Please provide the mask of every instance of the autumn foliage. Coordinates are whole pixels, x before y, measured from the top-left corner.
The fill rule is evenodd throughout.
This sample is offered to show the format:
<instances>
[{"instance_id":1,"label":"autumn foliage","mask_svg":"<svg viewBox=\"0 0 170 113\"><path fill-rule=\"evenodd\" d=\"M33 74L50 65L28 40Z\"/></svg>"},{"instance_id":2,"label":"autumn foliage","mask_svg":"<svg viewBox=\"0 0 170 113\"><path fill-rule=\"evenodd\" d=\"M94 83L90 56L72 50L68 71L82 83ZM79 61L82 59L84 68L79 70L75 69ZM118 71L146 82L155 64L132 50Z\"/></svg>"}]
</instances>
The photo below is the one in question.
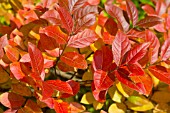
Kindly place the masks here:
<instances>
[{"instance_id":1,"label":"autumn foliage","mask_svg":"<svg viewBox=\"0 0 170 113\"><path fill-rule=\"evenodd\" d=\"M164 111L170 112L169 98L162 98L158 95L170 96L170 90L168 86L170 83L170 0L90 0L2 0L0 3L1 20L0 31L0 91L0 112L9 113L75 113L83 112L104 113L119 113L137 111L153 111L157 113L157 109L162 105Z\"/></svg>"}]
</instances>

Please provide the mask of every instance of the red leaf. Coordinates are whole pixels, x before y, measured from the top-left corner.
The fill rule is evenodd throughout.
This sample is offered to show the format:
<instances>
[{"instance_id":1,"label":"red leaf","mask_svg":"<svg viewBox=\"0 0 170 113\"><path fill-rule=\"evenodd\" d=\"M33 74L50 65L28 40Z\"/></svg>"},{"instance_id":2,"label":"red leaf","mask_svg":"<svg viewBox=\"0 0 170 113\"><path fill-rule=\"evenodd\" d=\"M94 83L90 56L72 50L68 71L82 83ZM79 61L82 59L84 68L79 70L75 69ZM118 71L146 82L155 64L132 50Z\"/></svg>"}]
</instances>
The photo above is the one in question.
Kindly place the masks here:
<instances>
[{"instance_id":1,"label":"red leaf","mask_svg":"<svg viewBox=\"0 0 170 113\"><path fill-rule=\"evenodd\" d=\"M145 73L141 66L139 65L141 64L136 64L138 63L134 64L128 64L127 66L130 72L131 72L130 76L143 76Z\"/></svg>"},{"instance_id":2,"label":"red leaf","mask_svg":"<svg viewBox=\"0 0 170 113\"><path fill-rule=\"evenodd\" d=\"M144 57L145 53L146 55L147 49L148 48L150 44L148 43L144 43L139 45L138 45L131 50L129 52L127 56L126 61L128 63L135 63L143 57Z\"/></svg>"},{"instance_id":3,"label":"red leaf","mask_svg":"<svg viewBox=\"0 0 170 113\"><path fill-rule=\"evenodd\" d=\"M118 66L119 66L121 62L123 57L126 53L126 52L130 50L131 46L129 39L127 37L123 32L119 31L118 31L117 35L116 35L114 40L112 44L112 51L114 60L117 65Z\"/></svg>"},{"instance_id":4,"label":"red leaf","mask_svg":"<svg viewBox=\"0 0 170 113\"><path fill-rule=\"evenodd\" d=\"M15 62L11 64L10 65L10 69L13 74L17 80L21 79L25 77L25 74L23 73L19 62Z\"/></svg>"},{"instance_id":5,"label":"red leaf","mask_svg":"<svg viewBox=\"0 0 170 113\"><path fill-rule=\"evenodd\" d=\"M165 61L169 58L170 58L170 38L168 38L168 40L167 38L162 46L160 55L162 60Z\"/></svg>"},{"instance_id":6,"label":"red leaf","mask_svg":"<svg viewBox=\"0 0 170 113\"><path fill-rule=\"evenodd\" d=\"M76 10L80 8L85 4L86 0L69 0L69 8L71 13L72 13Z\"/></svg>"},{"instance_id":7,"label":"red leaf","mask_svg":"<svg viewBox=\"0 0 170 113\"><path fill-rule=\"evenodd\" d=\"M75 11L73 17L76 22L77 20L82 18L88 14L98 14L98 11L97 6L93 6L87 5L84 7L82 7Z\"/></svg>"},{"instance_id":8,"label":"red leaf","mask_svg":"<svg viewBox=\"0 0 170 113\"><path fill-rule=\"evenodd\" d=\"M145 38L145 32L143 32L133 29L131 29L127 34L128 37L131 38L143 38L141 39Z\"/></svg>"},{"instance_id":9,"label":"red leaf","mask_svg":"<svg viewBox=\"0 0 170 113\"><path fill-rule=\"evenodd\" d=\"M58 0L58 2L59 6L64 8L68 10L69 10L69 4L68 6L69 2L68 0Z\"/></svg>"},{"instance_id":10,"label":"red leaf","mask_svg":"<svg viewBox=\"0 0 170 113\"><path fill-rule=\"evenodd\" d=\"M151 77L149 75L145 74L142 76L130 76L131 80L137 84L138 84L138 87L142 89L143 92L140 92L146 95L149 95L152 89L153 85L153 81Z\"/></svg>"},{"instance_id":11,"label":"red leaf","mask_svg":"<svg viewBox=\"0 0 170 113\"><path fill-rule=\"evenodd\" d=\"M73 21L71 15L68 11L68 10L65 9L61 7L57 6L57 10L60 16L62 24L63 29L64 27L70 34L72 31L73 25Z\"/></svg>"},{"instance_id":12,"label":"red leaf","mask_svg":"<svg viewBox=\"0 0 170 113\"><path fill-rule=\"evenodd\" d=\"M154 8L147 4L143 6L142 5L142 9L149 15L157 15L154 9Z\"/></svg>"},{"instance_id":13,"label":"red leaf","mask_svg":"<svg viewBox=\"0 0 170 113\"><path fill-rule=\"evenodd\" d=\"M136 24L138 20L138 11L134 3L130 0L126 0L126 6L128 15L131 20L134 26L135 24L136 26Z\"/></svg>"},{"instance_id":14,"label":"red leaf","mask_svg":"<svg viewBox=\"0 0 170 113\"><path fill-rule=\"evenodd\" d=\"M107 20L104 26L106 28L107 32L110 32L108 33L115 36L118 30L117 25L117 23L112 19L114 18L111 18L107 19Z\"/></svg>"},{"instance_id":15,"label":"red leaf","mask_svg":"<svg viewBox=\"0 0 170 113\"><path fill-rule=\"evenodd\" d=\"M144 19L140 20L137 24L137 26L146 28L156 26L154 25L161 24L162 23L162 19L160 17L156 16L146 16Z\"/></svg>"},{"instance_id":16,"label":"red leaf","mask_svg":"<svg viewBox=\"0 0 170 113\"><path fill-rule=\"evenodd\" d=\"M5 35L1 37L0 40L0 59L4 56L4 52L3 49L7 44L8 46L8 42L7 35Z\"/></svg>"},{"instance_id":17,"label":"red leaf","mask_svg":"<svg viewBox=\"0 0 170 113\"><path fill-rule=\"evenodd\" d=\"M56 43L61 44L66 44L68 39L68 36L63 32L61 30L58 26L54 25L56 26L48 26L41 30L40 31L41 33L45 33L46 35L55 39L57 41L52 43L55 43L53 44L54 46L55 44ZM42 37L40 38L44 38L46 37ZM48 40L50 40L49 38Z\"/></svg>"},{"instance_id":18,"label":"red leaf","mask_svg":"<svg viewBox=\"0 0 170 113\"><path fill-rule=\"evenodd\" d=\"M149 48L151 49L152 53L151 60L151 64L155 63L156 62L158 58L158 54L160 45L159 41L156 35L152 32L148 30L146 30L146 41L151 43Z\"/></svg>"},{"instance_id":19,"label":"red leaf","mask_svg":"<svg viewBox=\"0 0 170 113\"><path fill-rule=\"evenodd\" d=\"M92 82L91 89L92 87L92 92L95 99L100 102L105 102L106 100L106 98L107 90L104 90L100 91L102 90L97 90L95 87L94 82Z\"/></svg>"},{"instance_id":20,"label":"red leaf","mask_svg":"<svg viewBox=\"0 0 170 113\"><path fill-rule=\"evenodd\" d=\"M150 66L149 69L150 72L157 78L161 81L166 83L169 84L170 84L170 74L165 67L158 65L153 65L155 66Z\"/></svg>"},{"instance_id":21,"label":"red leaf","mask_svg":"<svg viewBox=\"0 0 170 113\"><path fill-rule=\"evenodd\" d=\"M101 50L98 50L94 53L92 65L94 69L94 71L98 70L102 69L100 70L108 71L108 70L112 63L113 59L113 55L111 49L106 46L103 46Z\"/></svg>"},{"instance_id":22,"label":"red leaf","mask_svg":"<svg viewBox=\"0 0 170 113\"><path fill-rule=\"evenodd\" d=\"M98 37L96 33L92 30L88 29L87 29L83 31L78 33L78 34L75 35L70 37L70 38L67 45L70 47L79 48L83 48L88 46L98 39Z\"/></svg>"},{"instance_id":23,"label":"red leaf","mask_svg":"<svg viewBox=\"0 0 170 113\"><path fill-rule=\"evenodd\" d=\"M30 53L27 53L23 55L19 61L22 62L30 62L31 60L29 54Z\"/></svg>"},{"instance_id":24,"label":"red leaf","mask_svg":"<svg viewBox=\"0 0 170 113\"><path fill-rule=\"evenodd\" d=\"M28 43L28 52L30 56L31 60L31 64L32 68L33 71L36 76L36 78L37 78L40 80L44 78L42 77L41 74L42 73L44 69L43 65L44 67L44 59L41 52L34 44L30 43ZM41 75L41 79L40 77Z\"/></svg>"},{"instance_id":25,"label":"red leaf","mask_svg":"<svg viewBox=\"0 0 170 113\"><path fill-rule=\"evenodd\" d=\"M47 98L51 97L54 91L55 90L59 91L63 93L73 94L73 92L71 86L66 82L59 80L49 80L44 82L43 83L42 88L42 92L43 100L47 99Z\"/></svg>"},{"instance_id":26,"label":"red leaf","mask_svg":"<svg viewBox=\"0 0 170 113\"><path fill-rule=\"evenodd\" d=\"M41 17L41 18L45 19L54 25L60 25L61 24L61 20L59 15L57 11L53 9L51 10L49 10L44 13Z\"/></svg>"},{"instance_id":27,"label":"red leaf","mask_svg":"<svg viewBox=\"0 0 170 113\"><path fill-rule=\"evenodd\" d=\"M59 100L55 100L54 103L54 110L58 113L68 113L69 109L68 110L69 104L67 102L63 102Z\"/></svg>"},{"instance_id":28,"label":"red leaf","mask_svg":"<svg viewBox=\"0 0 170 113\"><path fill-rule=\"evenodd\" d=\"M54 49L58 47L58 45L57 42L58 44L57 40L54 39L56 38L49 37L45 34L40 33L40 42L42 46L43 49L46 50L50 50ZM50 43L50 47L49 45Z\"/></svg>"},{"instance_id":29,"label":"red leaf","mask_svg":"<svg viewBox=\"0 0 170 113\"><path fill-rule=\"evenodd\" d=\"M156 8L155 9L157 14L161 16L163 16L161 15L165 13L167 8L165 2L162 0L158 0L156 3Z\"/></svg>"},{"instance_id":30,"label":"red leaf","mask_svg":"<svg viewBox=\"0 0 170 113\"><path fill-rule=\"evenodd\" d=\"M10 61L14 62L18 61L19 57L19 50L18 52L17 48L13 48L13 47L9 45L5 47L6 56L7 56Z\"/></svg>"},{"instance_id":31,"label":"red leaf","mask_svg":"<svg viewBox=\"0 0 170 113\"><path fill-rule=\"evenodd\" d=\"M62 61L72 67L75 67L81 69L86 69L87 67L87 63L84 57L80 54L76 52L68 52L64 53L61 57L61 61Z\"/></svg>"},{"instance_id":32,"label":"red leaf","mask_svg":"<svg viewBox=\"0 0 170 113\"><path fill-rule=\"evenodd\" d=\"M88 0L88 3L91 5L98 5L100 2L100 0Z\"/></svg>"},{"instance_id":33,"label":"red leaf","mask_svg":"<svg viewBox=\"0 0 170 113\"><path fill-rule=\"evenodd\" d=\"M120 29L123 31L128 31L129 27L129 25L125 19L123 15L123 13L122 9L121 9L118 7L114 5L105 5L105 8L108 14L109 14L113 17L117 19L118 23L119 30Z\"/></svg>"},{"instance_id":34,"label":"red leaf","mask_svg":"<svg viewBox=\"0 0 170 113\"><path fill-rule=\"evenodd\" d=\"M6 107L14 109L17 109L21 107L24 103L26 99L19 95L14 93L8 92L4 93L3 92L0 96L0 100L1 104L2 104Z\"/></svg>"},{"instance_id":35,"label":"red leaf","mask_svg":"<svg viewBox=\"0 0 170 113\"><path fill-rule=\"evenodd\" d=\"M106 44L112 45L114 37L114 36L111 35L107 32L103 32L103 42Z\"/></svg>"},{"instance_id":36,"label":"red leaf","mask_svg":"<svg viewBox=\"0 0 170 113\"><path fill-rule=\"evenodd\" d=\"M77 20L77 21L76 25L74 29L74 33L76 33L84 29L84 28L92 26L96 21L96 15L94 14L88 14L83 17Z\"/></svg>"},{"instance_id":37,"label":"red leaf","mask_svg":"<svg viewBox=\"0 0 170 113\"><path fill-rule=\"evenodd\" d=\"M62 98L68 98L68 97L76 95L80 89L80 84L79 83L72 80L68 80L67 83L71 86L72 90L72 93L74 94L63 93L61 97Z\"/></svg>"},{"instance_id":38,"label":"red leaf","mask_svg":"<svg viewBox=\"0 0 170 113\"><path fill-rule=\"evenodd\" d=\"M115 74L118 80L122 83L135 90L143 94L145 94L146 90L144 86L143 88L143 83L138 81L141 81L139 79L137 82L137 80L132 81L129 77L130 73L125 69L123 68L119 68L119 69L115 71Z\"/></svg>"},{"instance_id":39,"label":"red leaf","mask_svg":"<svg viewBox=\"0 0 170 113\"><path fill-rule=\"evenodd\" d=\"M74 71L74 68L70 66L69 67L66 63L62 62L59 62L58 65L57 65L60 70L64 72L73 71Z\"/></svg>"},{"instance_id":40,"label":"red leaf","mask_svg":"<svg viewBox=\"0 0 170 113\"><path fill-rule=\"evenodd\" d=\"M94 84L96 89L99 90L107 90L112 84L113 86L113 81L112 81L110 77L109 79L109 77L105 71L101 70L98 70L94 72Z\"/></svg>"},{"instance_id":41,"label":"red leaf","mask_svg":"<svg viewBox=\"0 0 170 113\"><path fill-rule=\"evenodd\" d=\"M85 107L79 103L77 102L71 102L69 106L70 108L70 113L81 113L81 112L85 111Z\"/></svg>"}]
</instances>

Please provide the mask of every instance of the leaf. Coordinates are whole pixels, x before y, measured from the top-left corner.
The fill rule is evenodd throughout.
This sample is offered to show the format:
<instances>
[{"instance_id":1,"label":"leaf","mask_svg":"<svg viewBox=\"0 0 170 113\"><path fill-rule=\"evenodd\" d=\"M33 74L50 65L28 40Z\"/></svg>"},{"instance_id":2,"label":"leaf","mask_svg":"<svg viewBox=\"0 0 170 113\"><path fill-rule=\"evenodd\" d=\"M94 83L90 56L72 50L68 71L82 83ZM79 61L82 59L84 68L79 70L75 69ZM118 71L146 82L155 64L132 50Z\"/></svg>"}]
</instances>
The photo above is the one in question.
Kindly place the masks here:
<instances>
[{"instance_id":1,"label":"leaf","mask_svg":"<svg viewBox=\"0 0 170 113\"><path fill-rule=\"evenodd\" d=\"M148 30L146 30L146 41L149 42L150 42L150 47L149 48L151 49L152 53L151 60L151 64L155 63L158 59L158 55L160 44L158 39L156 35L152 32Z\"/></svg>"},{"instance_id":2,"label":"leaf","mask_svg":"<svg viewBox=\"0 0 170 113\"><path fill-rule=\"evenodd\" d=\"M98 14L98 11L97 6L85 5L87 6L82 7L77 10L76 9L73 16L74 20L74 21L78 21L78 20L83 18L85 16L89 14L95 14L93 15Z\"/></svg>"},{"instance_id":3,"label":"leaf","mask_svg":"<svg viewBox=\"0 0 170 113\"><path fill-rule=\"evenodd\" d=\"M88 0L87 2L91 5L98 5L100 2L100 0Z\"/></svg>"},{"instance_id":4,"label":"leaf","mask_svg":"<svg viewBox=\"0 0 170 113\"><path fill-rule=\"evenodd\" d=\"M148 48L150 44L148 43L144 43L139 45L138 45L129 51L127 56L126 61L128 63L135 63L143 57L144 57L145 53L146 55L147 49Z\"/></svg>"},{"instance_id":5,"label":"leaf","mask_svg":"<svg viewBox=\"0 0 170 113\"><path fill-rule=\"evenodd\" d=\"M70 86L72 89L72 94L68 93L63 93L61 97L62 98L68 98L68 97L76 95L80 89L80 84L79 83L74 81L75 80L69 80L67 81L66 81Z\"/></svg>"},{"instance_id":6,"label":"leaf","mask_svg":"<svg viewBox=\"0 0 170 113\"><path fill-rule=\"evenodd\" d=\"M63 93L73 94L73 91L70 85L66 82L59 80L48 80L44 82L43 81L42 88L42 92L43 100L44 100L50 97L50 95L51 97L54 91L55 90L59 91Z\"/></svg>"},{"instance_id":7,"label":"leaf","mask_svg":"<svg viewBox=\"0 0 170 113\"><path fill-rule=\"evenodd\" d=\"M69 0L69 8L71 13L72 13L76 10L80 8L85 4L86 0Z\"/></svg>"},{"instance_id":8,"label":"leaf","mask_svg":"<svg viewBox=\"0 0 170 113\"><path fill-rule=\"evenodd\" d=\"M41 80L42 79L43 81L43 77L41 75L42 72L44 68L44 59L41 52L34 44L30 43L28 43L28 52L30 56L31 60L31 63L32 69L36 76L35 79ZM41 76L42 78L39 77Z\"/></svg>"},{"instance_id":9,"label":"leaf","mask_svg":"<svg viewBox=\"0 0 170 113\"><path fill-rule=\"evenodd\" d=\"M154 108L154 105L148 100L144 97L142 96L131 96L128 98L128 102L127 100L126 104L128 107L129 108L136 111L145 111L150 110Z\"/></svg>"},{"instance_id":10,"label":"leaf","mask_svg":"<svg viewBox=\"0 0 170 113\"><path fill-rule=\"evenodd\" d=\"M113 59L113 55L111 49L106 46L103 46L101 50L98 50L94 53L93 60L92 64L93 68L95 71L100 69L104 71L108 71L109 68L112 63Z\"/></svg>"},{"instance_id":11,"label":"leaf","mask_svg":"<svg viewBox=\"0 0 170 113\"><path fill-rule=\"evenodd\" d=\"M118 30L117 23L112 19L114 18L108 18L104 25L104 26L109 34L114 35L115 36Z\"/></svg>"},{"instance_id":12,"label":"leaf","mask_svg":"<svg viewBox=\"0 0 170 113\"><path fill-rule=\"evenodd\" d=\"M120 104L118 103L114 103L110 105L108 111L110 113L125 113L126 109L127 109L125 105L122 103Z\"/></svg>"},{"instance_id":13,"label":"leaf","mask_svg":"<svg viewBox=\"0 0 170 113\"><path fill-rule=\"evenodd\" d=\"M159 103L166 103L170 102L170 93L167 91L156 91L151 98L152 101Z\"/></svg>"},{"instance_id":14,"label":"leaf","mask_svg":"<svg viewBox=\"0 0 170 113\"><path fill-rule=\"evenodd\" d=\"M83 48L88 46L98 39L98 37L96 33L92 30L88 29L87 29L83 31L78 33L78 34L75 35L70 37L70 38L67 45L70 47L79 48Z\"/></svg>"},{"instance_id":15,"label":"leaf","mask_svg":"<svg viewBox=\"0 0 170 113\"><path fill-rule=\"evenodd\" d=\"M49 38L46 34L40 33L40 39L41 47L45 50L52 50L58 47L58 43L54 38L50 37ZM50 43L50 47L49 45Z\"/></svg>"},{"instance_id":16,"label":"leaf","mask_svg":"<svg viewBox=\"0 0 170 113\"><path fill-rule=\"evenodd\" d=\"M134 29L130 29L132 30L128 31L127 35L128 37L133 39L134 38L139 38L144 39L145 37L145 32L142 32Z\"/></svg>"},{"instance_id":17,"label":"leaf","mask_svg":"<svg viewBox=\"0 0 170 113\"><path fill-rule=\"evenodd\" d=\"M118 28L121 29L121 30L126 32L127 30L128 32L129 26L129 25L125 19L123 15L123 11L118 7L114 5L105 5L105 8L108 14L112 16L112 17L117 19L118 23Z\"/></svg>"},{"instance_id":18,"label":"leaf","mask_svg":"<svg viewBox=\"0 0 170 113\"><path fill-rule=\"evenodd\" d=\"M5 69L1 66L0 67L0 84L7 82L10 78L8 74Z\"/></svg>"},{"instance_id":19,"label":"leaf","mask_svg":"<svg viewBox=\"0 0 170 113\"><path fill-rule=\"evenodd\" d=\"M84 28L89 27L95 24L96 20L96 15L94 14L88 14L86 15L80 19L77 20L76 25L74 29L74 33L76 33L83 30Z\"/></svg>"},{"instance_id":20,"label":"leaf","mask_svg":"<svg viewBox=\"0 0 170 113\"><path fill-rule=\"evenodd\" d=\"M74 68L70 66L63 62L59 62L58 65L57 65L60 70L64 72L73 71L74 71Z\"/></svg>"},{"instance_id":21,"label":"leaf","mask_svg":"<svg viewBox=\"0 0 170 113\"><path fill-rule=\"evenodd\" d=\"M170 59L170 45L169 47L170 43L170 38L168 38L168 40L167 38L161 48L161 53L160 54L162 62L163 61L166 61L169 57Z\"/></svg>"},{"instance_id":22,"label":"leaf","mask_svg":"<svg viewBox=\"0 0 170 113\"><path fill-rule=\"evenodd\" d=\"M106 101L106 98L107 90L103 90L101 91L102 90L97 90L95 87L94 82L92 82L91 89L92 87L92 92L95 99L96 101L97 99L97 101L102 103Z\"/></svg>"},{"instance_id":23,"label":"leaf","mask_svg":"<svg viewBox=\"0 0 170 113\"><path fill-rule=\"evenodd\" d=\"M84 94L83 95L80 102L84 104L92 104L95 100L92 93L90 92L88 92Z\"/></svg>"},{"instance_id":24,"label":"leaf","mask_svg":"<svg viewBox=\"0 0 170 113\"><path fill-rule=\"evenodd\" d=\"M113 58L115 62L117 65L118 66L121 64L123 56L127 53L126 52L130 50L131 46L129 39L127 37L123 32L119 31L118 31L112 44L112 48Z\"/></svg>"},{"instance_id":25,"label":"leaf","mask_svg":"<svg viewBox=\"0 0 170 113\"><path fill-rule=\"evenodd\" d=\"M64 53L61 57L61 61L62 61L68 65L72 67L75 67L81 69L86 69L87 67L87 63L84 57L80 54L76 52L68 52Z\"/></svg>"},{"instance_id":26,"label":"leaf","mask_svg":"<svg viewBox=\"0 0 170 113\"><path fill-rule=\"evenodd\" d=\"M116 102L119 103L121 103L122 96L116 88L116 86L114 84L113 86L109 88L108 93L111 99Z\"/></svg>"},{"instance_id":27,"label":"leaf","mask_svg":"<svg viewBox=\"0 0 170 113\"><path fill-rule=\"evenodd\" d=\"M99 90L107 90L112 84L113 86L113 82L111 78L109 78L109 77L106 72L105 72L101 70L98 70L94 72L94 84L96 89Z\"/></svg>"},{"instance_id":28,"label":"leaf","mask_svg":"<svg viewBox=\"0 0 170 113\"><path fill-rule=\"evenodd\" d=\"M64 27L70 34L72 32L73 24L73 20L70 13L68 12L69 11L61 7L57 6L57 10L60 16L62 24L63 29Z\"/></svg>"},{"instance_id":29,"label":"leaf","mask_svg":"<svg viewBox=\"0 0 170 113\"><path fill-rule=\"evenodd\" d=\"M22 83L14 83L16 84L12 84L11 89L12 92L19 94L23 96L27 96L28 97L32 96L32 93L30 88L24 84Z\"/></svg>"},{"instance_id":30,"label":"leaf","mask_svg":"<svg viewBox=\"0 0 170 113\"><path fill-rule=\"evenodd\" d=\"M10 66L10 70L16 79L19 80L25 77L26 76L22 71L21 67L20 62L13 62L15 63L11 63Z\"/></svg>"},{"instance_id":31,"label":"leaf","mask_svg":"<svg viewBox=\"0 0 170 113\"><path fill-rule=\"evenodd\" d=\"M131 73L130 77L131 76L143 76L145 73L141 66L139 65L141 64L136 64L138 63L134 64L128 64L127 66L128 68Z\"/></svg>"},{"instance_id":32,"label":"leaf","mask_svg":"<svg viewBox=\"0 0 170 113\"><path fill-rule=\"evenodd\" d=\"M46 35L55 39L56 41L56 43L61 44L66 44L68 39L68 36L63 32L61 30L57 25L53 26L48 26L44 28L41 30L40 31L41 33L45 33Z\"/></svg>"},{"instance_id":33,"label":"leaf","mask_svg":"<svg viewBox=\"0 0 170 113\"><path fill-rule=\"evenodd\" d=\"M29 112L36 113L43 113L41 109L36 103L29 99L29 101L28 99L24 107L18 110L18 113L25 113Z\"/></svg>"},{"instance_id":34,"label":"leaf","mask_svg":"<svg viewBox=\"0 0 170 113\"><path fill-rule=\"evenodd\" d=\"M147 76L130 76L130 73L125 69L127 68L119 68L119 69L115 71L115 74L118 80L122 83L135 90L143 94L148 95L148 92L149 94L152 88L152 83L153 85L152 80L151 78ZM150 85L147 87L147 86L149 83ZM146 79L145 79L146 77L148 78ZM132 77L133 79L130 78ZM142 78L140 77L144 77Z\"/></svg>"},{"instance_id":35,"label":"leaf","mask_svg":"<svg viewBox=\"0 0 170 113\"><path fill-rule=\"evenodd\" d=\"M17 62L19 58L19 51L15 48L11 47L13 46L7 45L5 48L6 55L10 61L15 62Z\"/></svg>"},{"instance_id":36,"label":"leaf","mask_svg":"<svg viewBox=\"0 0 170 113\"><path fill-rule=\"evenodd\" d=\"M136 26L136 24L138 20L138 11L134 3L130 0L126 0L126 6L128 15L134 26L135 24Z\"/></svg>"},{"instance_id":37,"label":"leaf","mask_svg":"<svg viewBox=\"0 0 170 113\"><path fill-rule=\"evenodd\" d=\"M104 105L104 103L99 103L101 102L94 101L93 104L94 109L97 110L101 109Z\"/></svg>"},{"instance_id":38,"label":"leaf","mask_svg":"<svg viewBox=\"0 0 170 113\"><path fill-rule=\"evenodd\" d=\"M142 5L142 9L149 15L157 15L153 7L147 4L143 6Z\"/></svg>"},{"instance_id":39,"label":"leaf","mask_svg":"<svg viewBox=\"0 0 170 113\"><path fill-rule=\"evenodd\" d=\"M63 102L62 100L55 100L54 103L54 110L58 113L68 113L68 109L69 105L67 102Z\"/></svg>"},{"instance_id":40,"label":"leaf","mask_svg":"<svg viewBox=\"0 0 170 113\"><path fill-rule=\"evenodd\" d=\"M157 14L161 16L162 16L162 14L166 13L166 9L167 9L165 2L161 0L159 0L156 2L156 6L155 9Z\"/></svg>"},{"instance_id":41,"label":"leaf","mask_svg":"<svg viewBox=\"0 0 170 113\"><path fill-rule=\"evenodd\" d=\"M136 26L142 27L146 28L156 26L154 25L161 24L162 23L162 19L160 17L156 16L146 16L146 17L138 22Z\"/></svg>"},{"instance_id":42,"label":"leaf","mask_svg":"<svg viewBox=\"0 0 170 113\"><path fill-rule=\"evenodd\" d=\"M158 65L153 65L155 66L151 66L148 68L151 73L157 78L161 81L166 83L169 84L170 84L170 74L165 67Z\"/></svg>"},{"instance_id":43,"label":"leaf","mask_svg":"<svg viewBox=\"0 0 170 113\"><path fill-rule=\"evenodd\" d=\"M6 107L14 109L17 109L21 107L24 103L26 99L19 95L14 93L9 92L5 92L6 93L2 93L0 96L0 100L1 104L2 104Z\"/></svg>"},{"instance_id":44,"label":"leaf","mask_svg":"<svg viewBox=\"0 0 170 113\"><path fill-rule=\"evenodd\" d=\"M4 52L3 49L7 44L8 46L8 42L7 35L5 35L1 37L0 40L0 59L4 56Z\"/></svg>"},{"instance_id":45,"label":"leaf","mask_svg":"<svg viewBox=\"0 0 170 113\"><path fill-rule=\"evenodd\" d=\"M39 17L45 19L51 23L53 24L51 25L60 25L61 23L60 17L58 12L56 10L52 9L47 11L42 15Z\"/></svg>"},{"instance_id":46,"label":"leaf","mask_svg":"<svg viewBox=\"0 0 170 113\"><path fill-rule=\"evenodd\" d=\"M79 113L85 111L86 109L84 106L76 102L71 102L69 106L70 108L70 112L73 113Z\"/></svg>"},{"instance_id":47,"label":"leaf","mask_svg":"<svg viewBox=\"0 0 170 113\"><path fill-rule=\"evenodd\" d=\"M107 32L103 32L103 36L102 39L103 37L103 42L106 44L112 45L114 38L115 37L111 35Z\"/></svg>"}]
</instances>

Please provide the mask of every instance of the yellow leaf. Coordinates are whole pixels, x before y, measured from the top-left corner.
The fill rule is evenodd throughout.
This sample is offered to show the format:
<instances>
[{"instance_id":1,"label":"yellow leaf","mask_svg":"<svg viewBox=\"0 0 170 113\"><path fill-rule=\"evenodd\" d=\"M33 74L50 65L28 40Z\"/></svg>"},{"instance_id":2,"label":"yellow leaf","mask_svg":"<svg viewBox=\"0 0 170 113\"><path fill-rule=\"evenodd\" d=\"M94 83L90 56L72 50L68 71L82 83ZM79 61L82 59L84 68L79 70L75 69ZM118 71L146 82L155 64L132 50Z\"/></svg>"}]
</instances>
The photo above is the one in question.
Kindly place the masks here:
<instances>
[{"instance_id":1,"label":"yellow leaf","mask_svg":"<svg viewBox=\"0 0 170 113\"><path fill-rule=\"evenodd\" d=\"M113 103L109 108L108 112L111 113L125 113L126 111L126 106L123 104L117 103Z\"/></svg>"},{"instance_id":2,"label":"yellow leaf","mask_svg":"<svg viewBox=\"0 0 170 113\"><path fill-rule=\"evenodd\" d=\"M86 92L88 93L84 94L81 100L81 103L86 104L92 104L95 100L92 93L90 92Z\"/></svg>"},{"instance_id":3,"label":"yellow leaf","mask_svg":"<svg viewBox=\"0 0 170 113\"><path fill-rule=\"evenodd\" d=\"M126 101L126 105L129 106L127 107L135 111L145 111L150 110L154 108L153 104L143 96L130 96L128 99L128 101Z\"/></svg>"},{"instance_id":4,"label":"yellow leaf","mask_svg":"<svg viewBox=\"0 0 170 113\"><path fill-rule=\"evenodd\" d=\"M116 102L121 103L122 96L117 90L115 85L113 85L113 86L109 88L108 93L112 100Z\"/></svg>"},{"instance_id":5,"label":"yellow leaf","mask_svg":"<svg viewBox=\"0 0 170 113\"><path fill-rule=\"evenodd\" d=\"M94 52L99 49L104 45L103 40L100 38L99 37L97 41L94 41L96 42L90 45L91 50L95 51Z\"/></svg>"},{"instance_id":6,"label":"yellow leaf","mask_svg":"<svg viewBox=\"0 0 170 113\"><path fill-rule=\"evenodd\" d=\"M93 104L94 109L97 110L101 109L103 107L104 103L99 103L101 102L94 101Z\"/></svg>"},{"instance_id":7,"label":"yellow leaf","mask_svg":"<svg viewBox=\"0 0 170 113\"><path fill-rule=\"evenodd\" d=\"M159 79L158 79L147 69L144 71L149 74L151 77L152 78L154 87L158 87L157 86L159 83Z\"/></svg>"},{"instance_id":8,"label":"yellow leaf","mask_svg":"<svg viewBox=\"0 0 170 113\"><path fill-rule=\"evenodd\" d=\"M116 82L117 89L121 92L124 97L128 97L133 94L134 90L131 89L123 84L122 85L119 81L117 84Z\"/></svg>"}]
</instances>

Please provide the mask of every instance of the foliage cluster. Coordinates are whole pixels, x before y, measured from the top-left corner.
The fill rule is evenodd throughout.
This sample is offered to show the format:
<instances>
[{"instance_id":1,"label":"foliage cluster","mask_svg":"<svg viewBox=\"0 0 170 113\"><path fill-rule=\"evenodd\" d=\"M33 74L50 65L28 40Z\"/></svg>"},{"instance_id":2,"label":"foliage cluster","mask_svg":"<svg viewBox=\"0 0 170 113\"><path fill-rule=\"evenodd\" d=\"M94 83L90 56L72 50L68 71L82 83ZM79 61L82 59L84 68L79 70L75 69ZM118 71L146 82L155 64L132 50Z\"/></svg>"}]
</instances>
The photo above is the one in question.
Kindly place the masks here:
<instances>
[{"instance_id":1,"label":"foliage cluster","mask_svg":"<svg viewBox=\"0 0 170 113\"><path fill-rule=\"evenodd\" d=\"M170 0L90 0L1 0L0 2L0 58L0 112L9 113L62 113L77 113L81 112L86 113L90 112L97 113L120 113L137 111L141 112L156 113L160 113L170 112L170 90L168 84L170 84Z\"/></svg>"}]
</instances>

